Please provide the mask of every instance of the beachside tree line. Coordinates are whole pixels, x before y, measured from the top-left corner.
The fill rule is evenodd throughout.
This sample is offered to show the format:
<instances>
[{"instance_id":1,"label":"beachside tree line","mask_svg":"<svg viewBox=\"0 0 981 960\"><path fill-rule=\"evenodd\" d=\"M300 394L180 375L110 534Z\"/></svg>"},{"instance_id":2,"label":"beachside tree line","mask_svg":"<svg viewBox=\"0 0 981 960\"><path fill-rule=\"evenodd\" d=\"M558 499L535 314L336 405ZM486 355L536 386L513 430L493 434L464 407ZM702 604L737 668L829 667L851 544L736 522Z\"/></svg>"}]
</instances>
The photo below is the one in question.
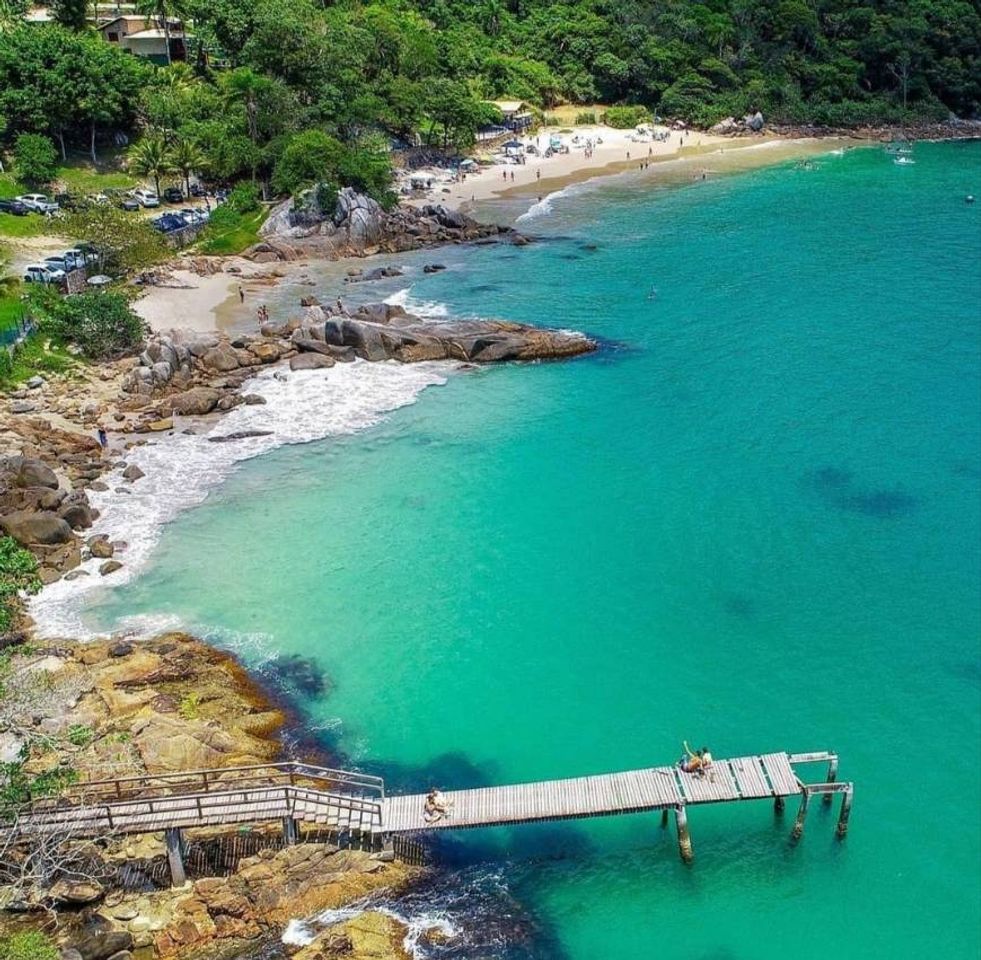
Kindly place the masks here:
<instances>
[{"instance_id":1,"label":"beachside tree line","mask_svg":"<svg viewBox=\"0 0 981 960\"><path fill-rule=\"evenodd\" d=\"M246 178L268 190L287 192L312 179L361 188L383 202L390 200L387 149L392 138L450 147L469 146L479 128L499 118L489 98L520 98L545 111L560 102L632 104L703 125L759 108L772 121L845 125L977 114L981 103L981 12L970 0L707 0L384 0L325 4L307 0L146 0L139 6L148 16L188 18L202 49L220 50L228 69L212 70L203 56L192 65L153 66L102 40L87 23L85 2L61 0L54 5L56 24L28 24L17 18L22 0L3 0L0 35L0 137L36 183L51 172L51 152L40 138L47 138L63 160L70 145L98 159L100 148L121 132L139 141L130 154L131 169L158 184L165 175L185 182L198 172L225 183Z\"/></svg>"}]
</instances>

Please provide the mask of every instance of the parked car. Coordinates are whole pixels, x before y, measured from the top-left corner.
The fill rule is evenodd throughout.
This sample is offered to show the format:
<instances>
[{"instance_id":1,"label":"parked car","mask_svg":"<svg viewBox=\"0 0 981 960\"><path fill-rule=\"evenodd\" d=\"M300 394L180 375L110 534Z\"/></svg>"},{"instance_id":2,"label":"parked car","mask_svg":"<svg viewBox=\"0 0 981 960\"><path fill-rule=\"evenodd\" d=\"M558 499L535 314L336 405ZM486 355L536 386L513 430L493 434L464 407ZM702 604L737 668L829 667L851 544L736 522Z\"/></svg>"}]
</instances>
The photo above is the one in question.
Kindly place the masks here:
<instances>
[{"instance_id":1,"label":"parked car","mask_svg":"<svg viewBox=\"0 0 981 960\"><path fill-rule=\"evenodd\" d=\"M23 278L24 282L31 283L57 283L64 279L65 275L64 271L57 269L46 263L42 264L34 264L26 266Z\"/></svg>"},{"instance_id":2,"label":"parked car","mask_svg":"<svg viewBox=\"0 0 981 960\"><path fill-rule=\"evenodd\" d=\"M90 265L98 262L99 257L93 248L80 245L64 252L63 256L68 260L74 263L76 269Z\"/></svg>"},{"instance_id":3,"label":"parked car","mask_svg":"<svg viewBox=\"0 0 981 960\"><path fill-rule=\"evenodd\" d=\"M15 198L30 211L44 214L57 212L60 209L58 204L42 194L27 194Z\"/></svg>"},{"instance_id":4,"label":"parked car","mask_svg":"<svg viewBox=\"0 0 981 960\"><path fill-rule=\"evenodd\" d=\"M196 210L191 208L186 208L177 212L187 225L194 225L203 222L206 218L203 211Z\"/></svg>"},{"instance_id":5,"label":"parked car","mask_svg":"<svg viewBox=\"0 0 981 960\"><path fill-rule=\"evenodd\" d=\"M185 221L178 213L167 213L156 218L152 221L152 225L161 232L170 233L187 225Z\"/></svg>"},{"instance_id":6,"label":"parked car","mask_svg":"<svg viewBox=\"0 0 981 960\"><path fill-rule=\"evenodd\" d=\"M142 206L146 208L154 208L160 206L160 200L157 194L152 190L140 188L132 191L132 197Z\"/></svg>"},{"instance_id":7,"label":"parked car","mask_svg":"<svg viewBox=\"0 0 981 960\"><path fill-rule=\"evenodd\" d=\"M140 203L135 197L126 195L121 195L116 198L116 202L119 207L127 211L135 211L140 209Z\"/></svg>"},{"instance_id":8,"label":"parked car","mask_svg":"<svg viewBox=\"0 0 981 960\"><path fill-rule=\"evenodd\" d=\"M207 190L201 183L192 183L190 189L190 193L192 197L203 197L207 195Z\"/></svg>"},{"instance_id":9,"label":"parked car","mask_svg":"<svg viewBox=\"0 0 981 960\"><path fill-rule=\"evenodd\" d=\"M91 203L99 205L107 205L112 201L108 194L103 192L93 195L89 198Z\"/></svg>"},{"instance_id":10,"label":"parked car","mask_svg":"<svg viewBox=\"0 0 981 960\"><path fill-rule=\"evenodd\" d=\"M184 195L182 191L179 187L172 186L165 189L163 193L163 200L168 203L179 203L184 201Z\"/></svg>"},{"instance_id":11,"label":"parked car","mask_svg":"<svg viewBox=\"0 0 981 960\"><path fill-rule=\"evenodd\" d=\"M75 211L80 209L87 205L87 199L67 192L63 192L54 196L53 200L60 208L71 211Z\"/></svg>"},{"instance_id":12,"label":"parked car","mask_svg":"<svg viewBox=\"0 0 981 960\"><path fill-rule=\"evenodd\" d=\"M101 258L100 252L96 246L88 242L81 241L76 243L75 249L81 252L85 258L86 262L91 263L98 263Z\"/></svg>"},{"instance_id":13,"label":"parked car","mask_svg":"<svg viewBox=\"0 0 981 960\"><path fill-rule=\"evenodd\" d=\"M18 216L25 216L30 212L27 206L19 200L0 199L0 212L3 212Z\"/></svg>"},{"instance_id":14,"label":"parked car","mask_svg":"<svg viewBox=\"0 0 981 960\"><path fill-rule=\"evenodd\" d=\"M44 259L43 264L53 270L59 272L64 275L73 270L74 266L73 262L65 259L64 256L51 256Z\"/></svg>"}]
</instances>

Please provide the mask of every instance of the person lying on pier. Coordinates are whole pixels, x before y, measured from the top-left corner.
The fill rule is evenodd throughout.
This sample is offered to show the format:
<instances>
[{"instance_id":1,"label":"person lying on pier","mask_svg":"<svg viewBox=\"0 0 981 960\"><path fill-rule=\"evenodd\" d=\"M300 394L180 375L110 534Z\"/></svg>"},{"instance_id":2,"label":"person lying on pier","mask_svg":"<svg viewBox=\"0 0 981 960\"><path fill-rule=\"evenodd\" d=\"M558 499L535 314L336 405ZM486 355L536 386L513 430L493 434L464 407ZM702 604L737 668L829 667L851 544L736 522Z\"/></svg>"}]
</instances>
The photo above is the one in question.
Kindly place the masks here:
<instances>
[{"instance_id":1,"label":"person lying on pier","mask_svg":"<svg viewBox=\"0 0 981 960\"><path fill-rule=\"evenodd\" d=\"M714 759L706 746L696 752L692 752L686 740L683 744L685 753L679 762L680 770L703 778L708 772L713 780L710 773Z\"/></svg>"},{"instance_id":2,"label":"person lying on pier","mask_svg":"<svg viewBox=\"0 0 981 960\"><path fill-rule=\"evenodd\" d=\"M437 788L433 786L427 795L424 807L424 819L426 823L435 823L449 815L451 804L444 794Z\"/></svg>"}]
</instances>

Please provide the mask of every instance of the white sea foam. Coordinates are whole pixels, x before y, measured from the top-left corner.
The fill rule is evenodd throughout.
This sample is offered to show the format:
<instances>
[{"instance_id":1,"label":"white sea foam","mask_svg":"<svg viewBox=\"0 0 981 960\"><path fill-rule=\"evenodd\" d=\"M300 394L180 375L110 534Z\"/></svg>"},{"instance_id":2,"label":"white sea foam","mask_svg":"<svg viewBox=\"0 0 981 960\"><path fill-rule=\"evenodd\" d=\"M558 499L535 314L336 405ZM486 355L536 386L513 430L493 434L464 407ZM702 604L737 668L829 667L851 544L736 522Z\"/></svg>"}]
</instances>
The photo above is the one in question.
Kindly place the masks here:
<instances>
[{"instance_id":1,"label":"white sea foam","mask_svg":"<svg viewBox=\"0 0 981 960\"><path fill-rule=\"evenodd\" d=\"M387 915L404 925L407 931L402 944L403 949L409 956L422 960L426 955L420 942L424 936L435 930L444 938L451 939L458 935L458 931L447 915L438 910L404 914L385 906L374 906L364 901L359 905L325 911L308 921L291 919L281 937L282 942L290 945L305 946L314 940L319 931L353 919L369 910Z\"/></svg>"},{"instance_id":2,"label":"white sea foam","mask_svg":"<svg viewBox=\"0 0 981 960\"><path fill-rule=\"evenodd\" d=\"M448 314L448 309L446 305L438 301L423 300L412 297L411 293L412 285L397 291L383 301L387 304L401 306L409 313L423 318L445 318Z\"/></svg>"},{"instance_id":3,"label":"white sea foam","mask_svg":"<svg viewBox=\"0 0 981 960\"><path fill-rule=\"evenodd\" d=\"M112 541L125 541L127 547L119 553L123 568L102 578L97 573L102 560L91 559L80 567L90 575L55 582L30 601L30 611L41 637L75 636L79 638L92 637L80 618L87 594L104 586L124 583L143 569L159 539L162 527L185 509L203 501L237 464L280 446L349 434L376 424L388 413L412 402L425 387L443 383L452 366L445 363L400 364L393 362L369 363L361 360L322 371L286 372L269 368L243 386L243 392L259 394L267 403L239 406L219 419L207 433L195 435L182 434L182 418L175 418L175 434L163 438L150 435L147 444L128 451L125 463L139 467L146 476L129 485L118 472L104 477L111 491L89 493L91 503L102 512L90 534L106 534ZM142 633L173 625L169 619L143 618L124 625L128 629ZM207 439L247 431L269 431L264 435L218 443ZM130 492L121 494L111 490L120 487Z\"/></svg>"},{"instance_id":4,"label":"white sea foam","mask_svg":"<svg viewBox=\"0 0 981 960\"><path fill-rule=\"evenodd\" d=\"M569 184L559 190L551 192L531 206L527 211L516 218L515 223L526 222L548 214L552 212L554 201L571 196L581 192L592 184L598 182L604 178L591 178L585 181Z\"/></svg>"}]
</instances>

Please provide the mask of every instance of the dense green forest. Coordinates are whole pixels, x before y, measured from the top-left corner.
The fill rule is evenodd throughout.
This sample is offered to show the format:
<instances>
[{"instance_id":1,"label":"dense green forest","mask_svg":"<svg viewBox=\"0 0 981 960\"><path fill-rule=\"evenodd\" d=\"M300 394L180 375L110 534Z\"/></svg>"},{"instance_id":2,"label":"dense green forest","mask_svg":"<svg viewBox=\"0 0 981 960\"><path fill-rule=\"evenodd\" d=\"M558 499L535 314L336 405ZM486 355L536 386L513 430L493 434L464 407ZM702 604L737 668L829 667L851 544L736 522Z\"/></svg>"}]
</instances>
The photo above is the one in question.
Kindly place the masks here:
<instances>
[{"instance_id":1,"label":"dense green forest","mask_svg":"<svg viewBox=\"0 0 981 960\"><path fill-rule=\"evenodd\" d=\"M198 40L189 63L155 68L104 42L85 22L91 8L82 0L55 0L58 25L25 24L20 18L22 0L0 0L0 136L10 148L23 133L44 134L62 151L68 143L97 151L115 130L144 134L138 157L142 172L206 169L218 180L249 176L286 191L319 176L382 193L388 180L384 149L392 136L466 146L479 126L495 119L486 97L520 97L544 111L560 103L638 103L669 117L706 125L759 108L769 122L847 125L976 116L981 108L981 11L973 0L519 0L387 0L371 3L319 3L314 0L141 0L140 10L185 18Z\"/></svg>"}]
</instances>

